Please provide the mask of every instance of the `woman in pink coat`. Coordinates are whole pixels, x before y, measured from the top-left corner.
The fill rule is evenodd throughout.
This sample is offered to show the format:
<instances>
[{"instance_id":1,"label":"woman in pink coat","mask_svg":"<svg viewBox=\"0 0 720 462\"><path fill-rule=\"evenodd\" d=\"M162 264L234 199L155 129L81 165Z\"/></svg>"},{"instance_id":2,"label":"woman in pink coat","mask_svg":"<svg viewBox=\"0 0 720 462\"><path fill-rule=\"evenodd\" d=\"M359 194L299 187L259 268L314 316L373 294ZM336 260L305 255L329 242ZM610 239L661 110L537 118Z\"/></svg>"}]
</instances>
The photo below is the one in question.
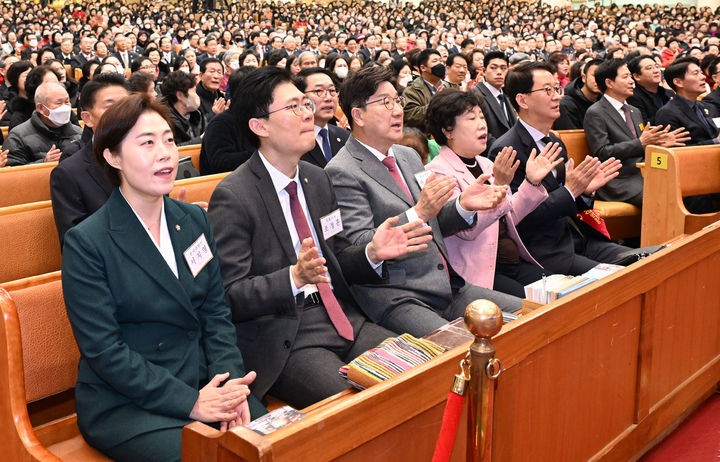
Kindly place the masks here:
<instances>
[{"instance_id":1,"label":"woman in pink coat","mask_svg":"<svg viewBox=\"0 0 720 462\"><path fill-rule=\"evenodd\" d=\"M514 196L508 191L506 198L496 208L478 213L476 226L445 238L451 266L470 283L524 298L524 286L541 278L544 270L529 253L517 233L516 224L549 196L540 181L563 160L557 156L561 152L557 144L551 143L537 156L534 151L526 163L526 179ZM486 151L487 127L481 110L482 100L473 92L464 92L452 89L446 89L432 97L427 112L426 119L428 130L442 147L440 152L426 168L438 175L452 176L458 180L454 190L456 197L482 174L492 174L489 181L496 185L509 185L519 164L515 159L516 152L510 147L503 149L494 162L477 154Z\"/></svg>"}]
</instances>

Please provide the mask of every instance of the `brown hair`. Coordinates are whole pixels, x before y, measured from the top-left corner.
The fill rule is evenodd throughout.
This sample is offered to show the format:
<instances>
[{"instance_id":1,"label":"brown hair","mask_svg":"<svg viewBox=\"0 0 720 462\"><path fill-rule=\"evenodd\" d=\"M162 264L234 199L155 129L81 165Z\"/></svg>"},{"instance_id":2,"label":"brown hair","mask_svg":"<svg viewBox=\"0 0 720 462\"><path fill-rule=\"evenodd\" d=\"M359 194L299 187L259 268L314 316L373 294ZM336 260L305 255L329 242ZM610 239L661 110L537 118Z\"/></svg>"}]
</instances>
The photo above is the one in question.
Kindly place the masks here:
<instances>
[{"instance_id":1,"label":"brown hair","mask_svg":"<svg viewBox=\"0 0 720 462\"><path fill-rule=\"evenodd\" d=\"M111 184L117 187L120 183L120 174L118 170L108 164L103 155L106 148L114 153L118 152L121 144L129 132L136 124L141 115L147 112L155 112L165 119L169 127L174 127L169 110L166 105L158 101L152 101L146 94L133 94L115 103L105 111L94 131L93 152L94 157L105 173Z\"/></svg>"}]
</instances>

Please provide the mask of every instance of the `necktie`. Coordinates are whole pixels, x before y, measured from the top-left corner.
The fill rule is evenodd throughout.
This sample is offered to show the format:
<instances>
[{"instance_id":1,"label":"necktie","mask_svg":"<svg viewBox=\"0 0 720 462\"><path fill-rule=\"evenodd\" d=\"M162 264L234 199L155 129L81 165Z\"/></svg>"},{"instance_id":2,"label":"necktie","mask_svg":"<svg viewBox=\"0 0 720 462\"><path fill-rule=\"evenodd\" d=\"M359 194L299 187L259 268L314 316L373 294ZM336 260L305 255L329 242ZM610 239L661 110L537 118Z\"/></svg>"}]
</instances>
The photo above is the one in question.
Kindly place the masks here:
<instances>
[{"instance_id":1,"label":"necktie","mask_svg":"<svg viewBox=\"0 0 720 462\"><path fill-rule=\"evenodd\" d=\"M634 137L638 137L634 124L632 120L630 109L628 105L627 104L623 104L622 109L624 113L625 117L625 121L627 125Z\"/></svg>"},{"instance_id":2,"label":"necktie","mask_svg":"<svg viewBox=\"0 0 720 462\"><path fill-rule=\"evenodd\" d=\"M321 299L331 321L340 336L350 341L354 340L353 328L344 313L328 283L320 283L316 285L320 294ZM285 189L289 195L290 199L291 214L299 237L301 241L312 236L306 217L299 202L297 195L297 182L291 181Z\"/></svg>"},{"instance_id":3,"label":"necktie","mask_svg":"<svg viewBox=\"0 0 720 462\"><path fill-rule=\"evenodd\" d=\"M566 171L565 170L565 163L561 162L556 168L556 178L559 184L564 185ZM540 139L546 145L553 142L553 141L548 135Z\"/></svg>"},{"instance_id":4,"label":"necktie","mask_svg":"<svg viewBox=\"0 0 720 462\"><path fill-rule=\"evenodd\" d=\"M127 52L123 52L122 54L123 64L125 68L131 67L129 65L128 59L128 55Z\"/></svg>"},{"instance_id":5,"label":"necktie","mask_svg":"<svg viewBox=\"0 0 720 462\"><path fill-rule=\"evenodd\" d=\"M715 138L716 137L714 132L708 123L700 108L699 108L697 104L692 105L695 113L705 127L711 138Z\"/></svg>"},{"instance_id":6,"label":"necktie","mask_svg":"<svg viewBox=\"0 0 720 462\"><path fill-rule=\"evenodd\" d=\"M505 99L503 93L501 92L497 97L502 111L505 117L506 123L507 121L508 126L510 126L510 121L505 103Z\"/></svg>"},{"instance_id":7,"label":"necktie","mask_svg":"<svg viewBox=\"0 0 720 462\"><path fill-rule=\"evenodd\" d=\"M327 128L322 128L319 132L322 139L322 146L325 158L329 162L332 157L332 152L329 139L328 132Z\"/></svg>"}]
</instances>

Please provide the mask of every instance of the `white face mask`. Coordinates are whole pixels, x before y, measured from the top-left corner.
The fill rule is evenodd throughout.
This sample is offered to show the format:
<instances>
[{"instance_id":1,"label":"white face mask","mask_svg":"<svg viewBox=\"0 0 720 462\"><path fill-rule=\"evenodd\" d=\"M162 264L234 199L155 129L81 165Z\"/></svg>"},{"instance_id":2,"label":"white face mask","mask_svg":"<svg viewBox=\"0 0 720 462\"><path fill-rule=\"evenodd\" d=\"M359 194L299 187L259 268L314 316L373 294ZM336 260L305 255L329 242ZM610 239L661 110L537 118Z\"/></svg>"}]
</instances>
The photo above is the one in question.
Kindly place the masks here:
<instances>
[{"instance_id":1,"label":"white face mask","mask_svg":"<svg viewBox=\"0 0 720 462\"><path fill-rule=\"evenodd\" d=\"M342 79L346 78L348 73L348 68L346 67L339 67L335 69L335 72L338 77Z\"/></svg>"},{"instance_id":2,"label":"white face mask","mask_svg":"<svg viewBox=\"0 0 720 462\"><path fill-rule=\"evenodd\" d=\"M231 61L230 63L230 67L232 70L236 70L239 69L239 61Z\"/></svg>"},{"instance_id":3,"label":"white face mask","mask_svg":"<svg viewBox=\"0 0 720 462\"><path fill-rule=\"evenodd\" d=\"M189 112L193 112L197 110L200 106L201 102L199 95L196 93L192 94L188 94L186 101L186 108Z\"/></svg>"},{"instance_id":4,"label":"white face mask","mask_svg":"<svg viewBox=\"0 0 720 462\"><path fill-rule=\"evenodd\" d=\"M406 75L408 76L401 77L398 82L399 85L403 87L407 87L407 86L412 80L412 75Z\"/></svg>"},{"instance_id":5,"label":"white face mask","mask_svg":"<svg viewBox=\"0 0 720 462\"><path fill-rule=\"evenodd\" d=\"M124 67L121 65L116 65L115 68L116 68L116 72L121 75L124 75Z\"/></svg>"},{"instance_id":6,"label":"white face mask","mask_svg":"<svg viewBox=\"0 0 720 462\"><path fill-rule=\"evenodd\" d=\"M29 45L32 49L33 48L37 47L38 43L36 39L33 39L29 41Z\"/></svg>"},{"instance_id":7,"label":"white face mask","mask_svg":"<svg viewBox=\"0 0 720 462\"><path fill-rule=\"evenodd\" d=\"M48 119L56 125L61 126L66 124L70 121L71 107L68 103L67 105L62 105L54 109L51 109L44 105L43 105L49 112Z\"/></svg>"},{"instance_id":8,"label":"white face mask","mask_svg":"<svg viewBox=\"0 0 720 462\"><path fill-rule=\"evenodd\" d=\"M189 67L180 67L179 70L181 71L189 74L190 72L190 71Z\"/></svg>"}]
</instances>

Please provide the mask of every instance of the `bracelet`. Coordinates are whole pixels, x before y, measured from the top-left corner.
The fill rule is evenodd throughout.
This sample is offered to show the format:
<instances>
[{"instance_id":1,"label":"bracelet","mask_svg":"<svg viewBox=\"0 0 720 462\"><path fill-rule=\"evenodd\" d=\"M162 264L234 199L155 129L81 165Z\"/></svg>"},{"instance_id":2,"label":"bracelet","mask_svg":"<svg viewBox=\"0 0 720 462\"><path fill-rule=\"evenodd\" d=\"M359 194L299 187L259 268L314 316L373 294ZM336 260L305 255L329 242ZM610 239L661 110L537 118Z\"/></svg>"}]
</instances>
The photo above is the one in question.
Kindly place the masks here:
<instances>
[{"instance_id":1,"label":"bracelet","mask_svg":"<svg viewBox=\"0 0 720 462\"><path fill-rule=\"evenodd\" d=\"M529 179L526 175L525 177L525 181L526 181L531 185L535 187L540 187L541 185L541 183L534 183L531 181Z\"/></svg>"}]
</instances>

